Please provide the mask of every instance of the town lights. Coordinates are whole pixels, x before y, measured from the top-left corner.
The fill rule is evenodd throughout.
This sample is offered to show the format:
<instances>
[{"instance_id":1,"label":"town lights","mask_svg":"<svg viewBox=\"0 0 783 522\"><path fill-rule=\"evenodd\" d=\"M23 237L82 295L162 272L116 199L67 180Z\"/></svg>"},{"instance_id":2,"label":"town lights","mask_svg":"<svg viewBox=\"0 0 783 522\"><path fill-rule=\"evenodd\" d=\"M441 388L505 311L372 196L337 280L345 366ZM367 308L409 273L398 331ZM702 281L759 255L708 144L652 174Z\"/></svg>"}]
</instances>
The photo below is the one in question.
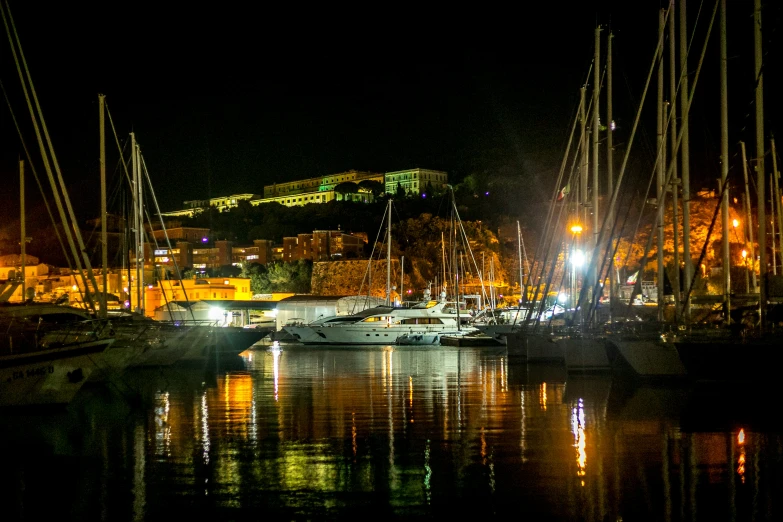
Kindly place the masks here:
<instances>
[{"instance_id":1,"label":"town lights","mask_svg":"<svg viewBox=\"0 0 783 522\"><path fill-rule=\"evenodd\" d=\"M578 224L571 226L570 231L575 234L580 234L583 230L582 226Z\"/></svg>"},{"instance_id":2,"label":"town lights","mask_svg":"<svg viewBox=\"0 0 783 522\"><path fill-rule=\"evenodd\" d=\"M739 221L736 219L735 218L732 222L733 226L735 229L738 228L739 225Z\"/></svg>"}]
</instances>

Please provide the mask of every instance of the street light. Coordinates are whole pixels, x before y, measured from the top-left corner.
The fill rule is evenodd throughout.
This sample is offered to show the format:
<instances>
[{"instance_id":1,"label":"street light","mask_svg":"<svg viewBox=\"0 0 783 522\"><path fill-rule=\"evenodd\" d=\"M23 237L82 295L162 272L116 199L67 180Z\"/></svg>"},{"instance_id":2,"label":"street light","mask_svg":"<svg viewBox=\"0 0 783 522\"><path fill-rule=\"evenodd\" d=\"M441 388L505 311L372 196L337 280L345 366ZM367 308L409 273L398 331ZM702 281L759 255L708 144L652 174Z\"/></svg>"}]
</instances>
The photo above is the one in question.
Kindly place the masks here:
<instances>
[{"instance_id":1,"label":"street light","mask_svg":"<svg viewBox=\"0 0 783 522\"><path fill-rule=\"evenodd\" d=\"M571 226L570 231L575 234L580 234L583 230L582 226L578 224L574 224L576 225Z\"/></svg>"}]
</instances>

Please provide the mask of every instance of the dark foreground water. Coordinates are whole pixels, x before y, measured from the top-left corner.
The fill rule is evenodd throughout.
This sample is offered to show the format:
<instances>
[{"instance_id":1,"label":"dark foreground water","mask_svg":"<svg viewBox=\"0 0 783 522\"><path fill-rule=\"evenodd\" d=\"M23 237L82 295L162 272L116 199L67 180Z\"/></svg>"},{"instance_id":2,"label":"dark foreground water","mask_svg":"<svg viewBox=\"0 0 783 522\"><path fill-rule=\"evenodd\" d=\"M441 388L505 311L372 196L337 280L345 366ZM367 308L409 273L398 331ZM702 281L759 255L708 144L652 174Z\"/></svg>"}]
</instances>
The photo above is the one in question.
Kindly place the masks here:
<instances>
[{"instance_id":1,"label":"dark foreground water","mask_svg":"<svg viewBox=\"0 0 783 522\"><path fill-rule=\"evenodd\" d=\"M510 363L503 349L387 348L316 349L283 347L246 352L241 359L212 373L196 368L143 371L128 375L125 384L141 392L141 401L129 401L111 388L86 388L65 412L3 415L0 424L0 520L291 520L480 519L624 521L783 520L783 444L779 386L742 385L642 386L611 376L567 376L561 368Z\"/></svg>"}]
</instances>

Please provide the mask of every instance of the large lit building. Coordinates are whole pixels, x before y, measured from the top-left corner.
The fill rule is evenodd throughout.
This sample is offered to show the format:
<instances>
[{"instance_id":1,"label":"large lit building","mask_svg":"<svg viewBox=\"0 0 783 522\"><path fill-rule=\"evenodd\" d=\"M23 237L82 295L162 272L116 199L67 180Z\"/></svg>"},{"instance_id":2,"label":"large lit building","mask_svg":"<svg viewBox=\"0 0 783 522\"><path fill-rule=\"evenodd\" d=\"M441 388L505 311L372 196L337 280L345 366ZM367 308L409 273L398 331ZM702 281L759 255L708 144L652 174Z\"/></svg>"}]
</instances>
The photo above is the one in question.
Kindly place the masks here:
<instances>
[{"instance_id":1,"label":"large lit building","mask_svg":"<svg viewBox=\"0 0 783 522\"><path fill-rule=\"evenodd\" d=\"M259 196L255 194L236 194L234 195L217 197L206 200L192 200L183 202L184 209L166 212L159 214L164 217L191 217L207 208L215 208L221 212L237 206L241 200L253 200L258 198Z\"/></svg>"},{"instance_id":2,"label":"large lit building","mask_svg":"<svg viewBox=\"0 0 783 522\"><path fill-rule=\"evenodd\" d=\"M215 208L221 211L230 209L237 206L239 201L246 200L255 206L266 203L278 203L289 207L306 205L312 203L325 203L335 200L344 200L362 202L371 202L375 198L371 192L362 190L356 193L343 194L334 190L339 184L349 182L359 184L363 181L374 181L382 184L386 193L396 194L399 185L407 194L419 195L426 192L428 185L434 190L444 190L448 183L448 174L443 171L415 168L400 171L381 173L351 170L340 173L277 184L265 185L262 196L251 194L239 194L202 200L184 201L184 209L160 213L165 217L191 217L207 208Z\"/></svg>"},{"instance_id":3,"label":"large lit building","mask_svg":"<svg viewBox=\"0 0 783 522\"><path fill-rule=\"evenodd\" d=\"M385 176L381 173L365 172L351 170L346 172L321 177L264 186L264 198L251 200L251 204L256 205L275 202L287 206L299 206L311 203L324 203L334 200L346 200L364 202L370 202L374 198L370 192L362 192L355 194L340 194L335 192L334 188L341 183L351 182L357 184L363 181L375 181L382 184Z\"/></svg>"},{"instance_id":4,"label":"large lit building","mask_svg":"<svg viewBox=\"0 0 783 522\"><path fill-rule=\"evenodd\" d=\"M406 170L385 173L385 189L387 193L395 194L399 185L407 194L413 194L418 195L426 192L428 185L435 190L441 190L445 189L448 182L448 176L446 172L426 169L415 168Z\"/></svg>"}]
</instances>

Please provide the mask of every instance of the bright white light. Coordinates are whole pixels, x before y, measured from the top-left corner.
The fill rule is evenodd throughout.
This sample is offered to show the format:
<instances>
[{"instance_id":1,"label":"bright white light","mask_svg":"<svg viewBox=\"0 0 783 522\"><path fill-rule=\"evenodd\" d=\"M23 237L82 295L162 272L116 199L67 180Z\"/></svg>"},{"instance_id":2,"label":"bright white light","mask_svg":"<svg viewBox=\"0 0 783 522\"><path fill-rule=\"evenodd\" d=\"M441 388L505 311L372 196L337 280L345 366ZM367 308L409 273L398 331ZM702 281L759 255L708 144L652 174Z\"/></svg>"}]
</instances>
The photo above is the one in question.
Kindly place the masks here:
<instances>
[{"instance_id":1,"label":"bright white light","mask_svg":"<svg viewBox=\"0 0 783 522\"><path fill-rule=\"evenodd\" d=\"M562 292L558 295L558 300L560 303L564 303L566 302L568 297L566 293Z\"/></svg>"},{"instance_id":2,"label":"bright white light","mask_svg":"<svg viewBox=\"0 0 783 522\"><path fill-rule=\"evenodd\" d=\"M571 262L573 266L578 267L584 266L585 258L585 253L580 250L574 250L571 257Z\"/></svg>"},{"instance_id":3,"label":"bright white light","mask_svg":"<svg viewBox=\"0 0 783 522\"><path fill-rule=\"evenodd\" d=\"M215 307L211 307L208 312L208 316L210 320L220 320L224 319L224 312L222 309Z\"/></svg>"}]
</instances>

